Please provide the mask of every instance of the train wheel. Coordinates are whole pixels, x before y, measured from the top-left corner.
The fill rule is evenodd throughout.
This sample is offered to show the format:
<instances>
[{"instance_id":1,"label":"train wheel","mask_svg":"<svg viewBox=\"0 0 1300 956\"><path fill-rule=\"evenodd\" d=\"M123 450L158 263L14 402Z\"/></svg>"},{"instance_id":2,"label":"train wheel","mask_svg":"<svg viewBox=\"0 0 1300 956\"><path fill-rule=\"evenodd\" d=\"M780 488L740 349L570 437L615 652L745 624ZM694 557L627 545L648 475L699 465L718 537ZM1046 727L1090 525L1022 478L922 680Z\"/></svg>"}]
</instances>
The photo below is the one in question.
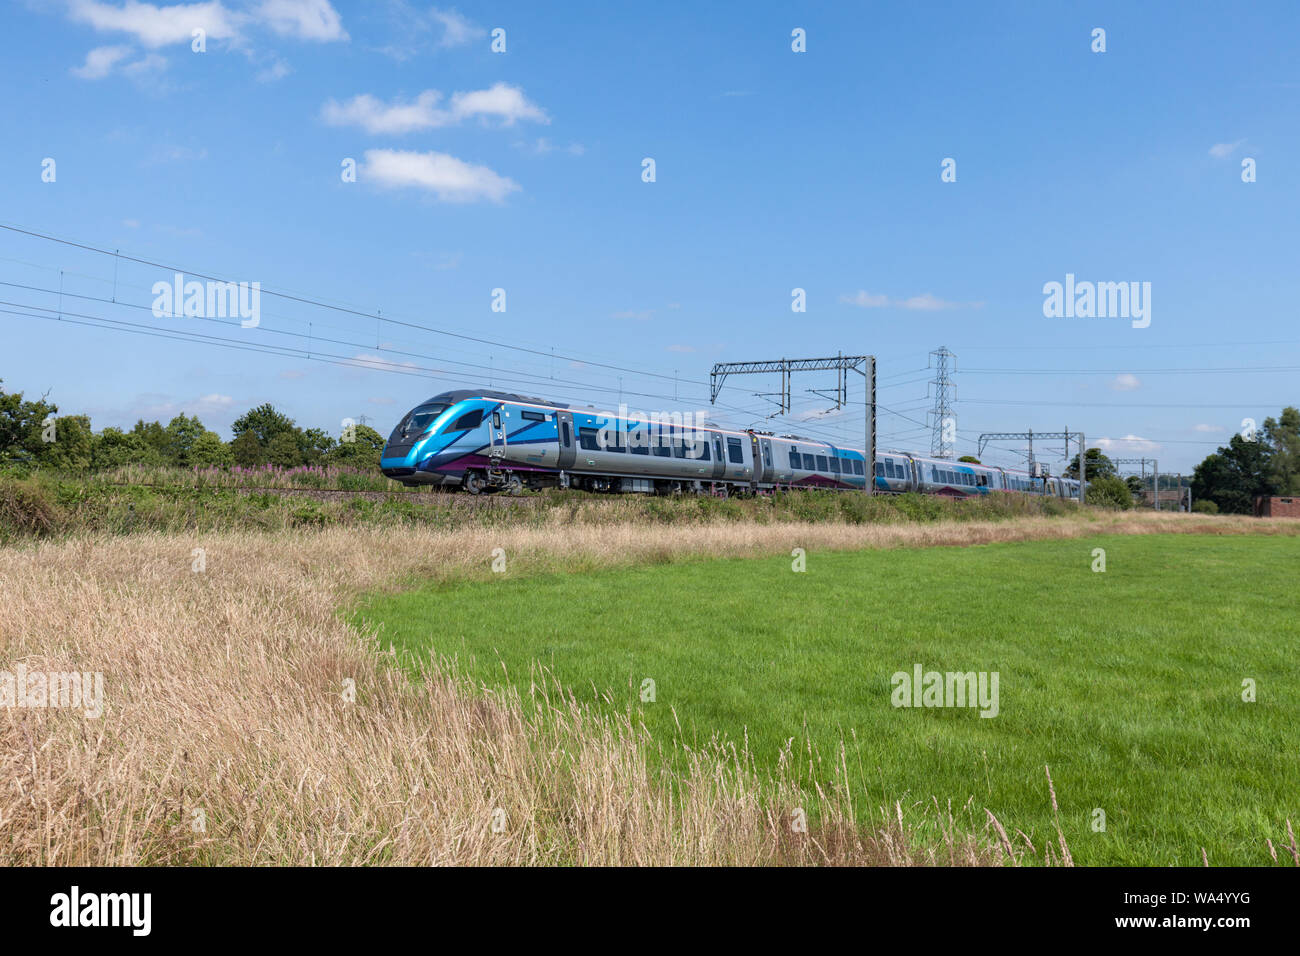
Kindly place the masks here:
<instances>
[{"instance_id":1,"label":"train wheel","mask_svg":"<svg viewBox=\"0 0 1300 956\"><path fill-rule=\"evenodd\" d=\"M523 490L523 481L518 475L512 474L506 479L505 489L508 494L514 496L522 494Z\"/></svg>"},{"instance_id":2,"label":"train wheel","mask_svg":"<svg viewBox=\"0 0 1300 956\"><path fill-rule=\"evenodd\" d=\"M463 480L463 486L465 491L472 495L480 495L484 489L484 482L481 474L475 471L467 471Z\"/></svg>"}]
</instances>

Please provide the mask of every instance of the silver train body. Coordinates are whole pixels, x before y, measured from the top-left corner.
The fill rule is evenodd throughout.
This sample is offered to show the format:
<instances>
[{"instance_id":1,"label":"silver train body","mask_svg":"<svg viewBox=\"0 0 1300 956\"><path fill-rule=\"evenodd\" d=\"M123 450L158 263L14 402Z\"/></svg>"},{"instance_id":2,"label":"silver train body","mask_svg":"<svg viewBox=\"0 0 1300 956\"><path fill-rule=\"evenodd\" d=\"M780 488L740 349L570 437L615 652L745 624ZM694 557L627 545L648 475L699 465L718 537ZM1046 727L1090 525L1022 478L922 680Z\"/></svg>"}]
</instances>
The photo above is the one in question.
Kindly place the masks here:
<instances>
[{"instance_id":1,"label":"silver train body","mask_svg":"<svg viewBox=\"0 0 1300 956\"><path fill-rule=\"evenodd\" d=\"M428 484L462 488L472 493L553 486L596 491L667 494L681 492L728 494L798 488L865 489L865 457L862 451L800 436L723 428L717 425L604 411L489 390L462 390L438 394L410 411L394 429L380 457L383 474L409 485ZM918 492L959 498L1001 491L1077 498L1078 483L1067 478L1033 479L1026 473L996 467L930 459L908 453L885 452L878 455L873 488L884 493Z\"/></svg>"}]
</instances>

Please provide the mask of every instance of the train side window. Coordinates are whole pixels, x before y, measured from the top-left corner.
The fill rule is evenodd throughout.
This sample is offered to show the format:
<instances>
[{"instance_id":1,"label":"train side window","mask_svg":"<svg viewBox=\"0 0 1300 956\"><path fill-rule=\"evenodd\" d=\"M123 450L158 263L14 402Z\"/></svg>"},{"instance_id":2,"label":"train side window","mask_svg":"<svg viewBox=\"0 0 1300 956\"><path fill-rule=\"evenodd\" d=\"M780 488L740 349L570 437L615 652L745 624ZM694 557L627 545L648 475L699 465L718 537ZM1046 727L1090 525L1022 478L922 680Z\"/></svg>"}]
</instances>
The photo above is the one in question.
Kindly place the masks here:
<instances>
[{"instance_id":1,"label":"train side window","mask_svg":"<svg viewBox=\"0 0 1300 956\"><path fill-rule=\"evenodd\" d=\"M818 471L825 472L829 471L829 468L826 456L822 455L818 455L816 458Z\"/></svg>"},{"instance_id":2,"label":"train side window","mask_svg":"<svg viewBox=\"0 0 1300 956\"><path fill-rule=\"evenodd\" d=\"M742 445L740 439L735 437L727 437L727 455L729 463L743 464L744 459Z\"/></svg>"},{"instance_id":3,"label":"train side window","mask_svg":"<svg viewBox=\"0 0 1300 956\"><path fill-rule=\"evenodd\" d=\"M703 461L711 461L711 456L707 439L703 438L698 438L694 440L683 440L682 445L682 455L678 456L689 459Z\"/></svg>"},{"instance_id":4,"label":"train side window","mask_svg":"<svg viewBox=\"0 0 1300 956\"><path fill-rule=\"evenodd\" d=\"M599 430L595 428L580 427L578 431L580 447L584 450L593 451L599 450L599 443L598 438Z\"/></svg>"},{"instance_id":5,"label":"train side window","mask_svg":"<svg viewBox=\"0 0 1300 956\"><path fill-rule=\"evenodd\" d=\"M883 461L877 461L875 464L875 475L878 477L885 477L885 469Z\"/></svg>"},{"instance_id":6,"label":"train side window","mask_svg":"<svg viewBox=\"0 0 1300 956\"><path fill-rule=\"evenodd\" d=\"M562 424L562 438L565 447L569 447L571 443L571 436L570 425L568 421L564 421Z\"/></svg>"},{"instance_id":7,"label":"train side window","mask_svg":"<svg viewBox=\"0 0 1300 956\"><path fill-rule=\"evenodd\" d=\"M802 468L800 452L796 449L792 448L789 453L790 457L790 467L797 470Z\"/></svg>"},{"instance_id":8,"label":"train side window","mask_svg":"<svg viewBox=\"0 0 1300 956\"><path fill-rule=\"evenodd\" d=\"M482 420L482 409L477 409L466 413L459 417L451 427L450 431L466 430L470 430L478 428Z\"/></svg>"},{"instance_id":9,"label":"train side window","mask_svg":"<svg viewBox=\"0 0 1300 956\"><path fill-rule=\"evenodd\" d=\"M864 464L862 460L854 459L853 464L854 474L860 476L864 475Z\"/></svg>"},{"instance_id":10,"label":"train side window","mask_svg":"<svg viewBox=\"0 0 1300 956\"><path fill-rule=\"evenodd\" d=\"M672 453L671 447L658 442L656 442L651 449L653 455L657 457L671 457Z\"/></svg>"},{"instance_id":11,"label":"train side window","mask_svg":"<svg viewBox=\"0 0 1300 956\"><path fill-rule=\"evenodd\" d=\"M649 431L640 428L634 429L629 428L629 450L632 454L639 455L650 455L650 436Z\"/></svg>"},{"instance_id":12,"label":"train side window","mask_svg":"<svg viewBox=\"0 0 1300 956\"><path fill-rule=\"evenodd\" d=\"M829 463L831 472L838 475L841 471L840 460L837 456L829 456Z\"/></svg>"},{"instance_id":13,"label":"train side window","mask_svg":"<svg viewBox=\"0 0 1300 956\"><path fill-rule=\"evenodd\" d=\"M762 449L763 453L763 458L764 464L767 468L771 468L773 463L772 460L771 448L769 444L764 444Z\"/></svg>"},{"instance_id":14,"label":"train side window","mask_svg":"<svg viewBox=\"0 0 1300 956\"><path fill-rule=\"evenodd\" d=\"M539 422L544 422L547 418L545 413L528 410L521 410L521 416L523 420Z\"/></svg>"}]
</instances>

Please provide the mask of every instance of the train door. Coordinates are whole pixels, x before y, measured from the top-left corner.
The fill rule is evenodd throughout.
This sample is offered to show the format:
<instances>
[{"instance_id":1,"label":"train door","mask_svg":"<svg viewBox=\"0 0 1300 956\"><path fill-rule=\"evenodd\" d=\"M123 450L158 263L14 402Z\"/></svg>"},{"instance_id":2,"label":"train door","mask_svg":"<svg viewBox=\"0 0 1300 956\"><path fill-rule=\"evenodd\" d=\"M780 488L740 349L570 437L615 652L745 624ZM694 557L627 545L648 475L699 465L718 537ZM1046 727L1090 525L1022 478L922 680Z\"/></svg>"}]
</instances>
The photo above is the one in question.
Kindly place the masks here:
<instances>
[{"instance_id":1,"label":"train door","mask_svg":"<svg viewBox=\"0 0 1300 956\"><path fill-rule=\"evenodd\" d=\"M504 406L498 406L492 410L489 430L490 440L489 454L493 467L499 467L506 454L508 442L507 431L503 421L504 411Z\"/></svg>"},{"instance_id":2,"label":"train door","mask_svg":"<svg viewBox=\"0 0 1300 956\"><path fill-rule=\"evenodd\" d=\"M770 438L761 438L758 443L759 447L756 451L755 457L756 463L756 472L759 481L766 483L772 482L775 477L772 443Z\"/></svg>"},{"instance_id":3,"label":"train door","mask_svg":"<svg viewBox=\"0 0 1300 956\"><path fill-rule=\"evenodd\" d=\"M567 471L573 467L576 456L576 450L574 439L573 414L569 411L556 411L555 418L557 427L559 452L558 461L558 469Z\"/></svg>"},{"instance_id":4,"label":"train door","mask_svg":"<svg viewBox=\"0 0 1300 956\"><path fill-rule=\"evenodd\" d=\"M726 462L724 444L722 436L715 432L712 437L714 453L714 464L712 476L715 480L723 478L726 470Z\"/></svg>"}]
</instances>

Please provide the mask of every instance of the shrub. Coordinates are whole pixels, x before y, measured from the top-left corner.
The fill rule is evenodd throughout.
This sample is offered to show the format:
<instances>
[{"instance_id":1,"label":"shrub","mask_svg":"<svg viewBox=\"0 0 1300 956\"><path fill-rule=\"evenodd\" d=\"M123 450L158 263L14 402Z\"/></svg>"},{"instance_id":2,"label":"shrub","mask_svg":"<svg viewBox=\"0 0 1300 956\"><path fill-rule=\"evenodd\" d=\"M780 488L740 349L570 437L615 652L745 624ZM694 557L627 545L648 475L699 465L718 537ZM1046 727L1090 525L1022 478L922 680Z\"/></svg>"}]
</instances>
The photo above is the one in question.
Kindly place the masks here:
<instances>
[{"instance_id":1,"label":"shrub","mask_svg":"<svg viewBox=\"0 0 1300 956\"><path fill-rule=\"evenodd\" d=\"M1196 513L1207 514L1219 514L1219 507L1215 501L1208 499L1203 499L1193 502L1191 510Z\"/></svg>"},{"instance_id":2,"label":"shrub","mask_svg":"<svg viewBox=\"0 0 1300 956\"><path fill-rule=\"evenodd\" d=\"M10 478L0 478L0 538L16 535L48 535L54 533L60 525L60 510L48 491L34 480L21 481Z\"/></svg>"},{"instance_id":3,"label":"shrub","mask_svg":"<svg viewBox=\"0 0 1300 956\"><path fill-rule=\"evenodd\" d=\"M1126 510L1133 508L1133 500L1132 493L1124 480L1114 476L1103 476L1089 480L1086 499L1089 504Z\"/></svg>"}]
</instances>

